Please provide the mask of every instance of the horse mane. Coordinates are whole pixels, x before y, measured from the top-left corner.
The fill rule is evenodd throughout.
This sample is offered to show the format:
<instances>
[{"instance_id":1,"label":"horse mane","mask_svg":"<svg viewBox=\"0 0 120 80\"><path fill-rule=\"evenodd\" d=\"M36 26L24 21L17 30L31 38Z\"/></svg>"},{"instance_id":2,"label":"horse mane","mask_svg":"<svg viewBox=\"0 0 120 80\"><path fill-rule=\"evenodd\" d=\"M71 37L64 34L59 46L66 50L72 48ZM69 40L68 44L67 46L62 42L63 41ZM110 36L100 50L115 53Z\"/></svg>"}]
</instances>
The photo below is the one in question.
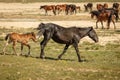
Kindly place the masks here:
<instances>
[{"instance_id":1,"label":"horse mane","mask_svg":"<svg viewBox=\"0 0 120 80\"><path fill-rule=\"evenodd\" d=\"M91 27L79 27L78 29L82 31L85 30L89 28L91 31L93 29L92 25Z\"/></svg>"},{"instance_id":2,"label":"horse mane","mask_svg":"<svg viewBox=\"0 0 120 80\"><path fill-rule=\"evenodd\" d=\"M48 23L44 25L53 25L58 28L65 28L65 27L52 23Z\"/></svg>"}]
</instances>

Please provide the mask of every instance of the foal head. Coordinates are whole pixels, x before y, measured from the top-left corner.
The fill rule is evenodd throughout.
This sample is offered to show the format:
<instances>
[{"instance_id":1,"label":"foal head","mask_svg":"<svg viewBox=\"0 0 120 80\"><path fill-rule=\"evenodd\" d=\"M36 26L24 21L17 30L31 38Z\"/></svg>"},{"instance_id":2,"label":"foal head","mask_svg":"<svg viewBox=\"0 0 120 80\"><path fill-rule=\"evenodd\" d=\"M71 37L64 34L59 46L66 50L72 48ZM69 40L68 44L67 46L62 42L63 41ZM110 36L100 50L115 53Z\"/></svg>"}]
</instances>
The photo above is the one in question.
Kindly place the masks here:
<instances>
[{"instance_id":1,"label":"foal head","mask_svg":"<svg viewBox=\"0 0 120 80\"><path fill-rule=\"evenodd\" d=\"M98 37L94 29L92 28L94 27L90 27L90 29L88 33L88 35L93 41L98 42Z\"/></svg>"},{"instance_id":2,"label":"foal head","mask_svg":"<svg viewBox=\"0 0 120 80\"><path fill-rule=\"evenodd\" d=\"M37 41L36 36L34 32L33 32L29 33L30 40L31 38L35 43Z\"/></svg>"}]
</instances>

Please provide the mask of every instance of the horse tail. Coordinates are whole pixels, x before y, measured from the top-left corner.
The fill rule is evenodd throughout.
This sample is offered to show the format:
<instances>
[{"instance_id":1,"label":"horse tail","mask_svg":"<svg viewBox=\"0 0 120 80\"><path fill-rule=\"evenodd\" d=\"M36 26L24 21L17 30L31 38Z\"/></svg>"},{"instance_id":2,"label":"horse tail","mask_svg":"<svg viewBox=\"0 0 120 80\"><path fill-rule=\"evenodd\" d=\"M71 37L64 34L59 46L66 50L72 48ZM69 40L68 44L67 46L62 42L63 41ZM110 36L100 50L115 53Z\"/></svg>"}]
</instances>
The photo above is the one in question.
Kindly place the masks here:
<instances>
[{"instance_id":1,"label":"horse tail","mask_svg":"<svg viewBox=\"0 0 120 80\"><path fill-rule=\"evenodd\" d=\"M7 34L5 37L6 42L7 41L10 35L11 34Z\"/></svg>"}]
</instances>

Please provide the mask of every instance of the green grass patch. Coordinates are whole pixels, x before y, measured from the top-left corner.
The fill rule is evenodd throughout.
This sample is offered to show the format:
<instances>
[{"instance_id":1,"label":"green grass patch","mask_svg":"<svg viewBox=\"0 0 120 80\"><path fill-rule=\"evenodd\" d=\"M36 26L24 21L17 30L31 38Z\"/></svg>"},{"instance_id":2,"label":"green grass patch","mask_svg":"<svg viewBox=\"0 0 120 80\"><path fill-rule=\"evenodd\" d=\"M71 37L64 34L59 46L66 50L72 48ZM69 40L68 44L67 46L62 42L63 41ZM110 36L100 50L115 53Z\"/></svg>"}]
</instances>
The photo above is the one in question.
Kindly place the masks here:
<instances>
[{"instance_id":1,"label":"green grass patch","mask_svg":"<svg viewBox=\"0 0 120 80\"><path fill-rule=\"evenodd\" d=\"M81 57L84 61L80 63L78 61L76 53L73 47L71 45L65 54L64 56L63 54L62 60L57 60L57 56L61 53L65 45L56 43L52 40L49 41L45 48L45 56L48 58L43 60L39 58L35 58L40 56L40 42L41 42L43 38L40 38L38 42L36 43L35 43L31 41L29 42L31 46L31 53L32 57L18 56L12 55L12 45L9 45L7 48L7 54L9 55L0 55L0 79L3 80L97 80L119 80L120 78L120 45L116 43L109 43L103 46L95 43L91 43L86 41L80 44L79 47ZM11 31L17 32L21 32L25 33L27 31L32 31L37 32L32 29L8 29L10 30L3 28L5 29L0 29L0 32L1 34L6 33L13 32ZM0 52L1 52L4 46L5 41L3 36L1 36L0 39ZM20 44L18 43L16 47L18 53L20 53ZM24 47L24 55L27 54L27 50L28 51L27 47ZM100 35L98 36L102 36L103 35L98 33L101 31L98 31L96 32ZM109 36L110 32L106 32ZM117 33L113 31L114 34L118 34Z\"/></svg>"}]
</instances>

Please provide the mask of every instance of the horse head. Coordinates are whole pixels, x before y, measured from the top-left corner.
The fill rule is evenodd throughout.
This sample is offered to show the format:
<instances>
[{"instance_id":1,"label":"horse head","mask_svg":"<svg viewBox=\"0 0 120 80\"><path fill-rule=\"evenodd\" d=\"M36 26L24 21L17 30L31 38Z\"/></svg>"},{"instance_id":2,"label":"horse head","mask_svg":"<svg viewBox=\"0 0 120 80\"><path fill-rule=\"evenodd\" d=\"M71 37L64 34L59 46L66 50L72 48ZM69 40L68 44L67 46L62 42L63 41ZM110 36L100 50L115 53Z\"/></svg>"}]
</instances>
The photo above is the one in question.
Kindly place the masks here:
<instances>
[{"instance_id":1,"label":"horse head","mask_svg":"<svg viewBox=\"0 0 120 80\"><path fill-rule=\"evenodd\" d=\"M94 18L95 15L97 19L98 15L99 17L100 12L96 10L90 12L91 16L91 18Z\"/></svg>"},{"instance_id":2,"label":"horse head","mask_svg":"<svg viewBox=\"0 0 120 80\"><path fill-rule=\"evenodd\" d=\"M34 42L37 42L36 35L34 32L29 33L32 35L31 38Z\"/></svg>"},{"instance_id":3,"label":"horse head","mask_svg":"<svg viewBox=\"0 0 120 80\"><path fill-rule=\"evenodd\" d=\"M40 9L44 9L46 5L42 5L44 6L40 6Z\"/></svg>"},{"instance_id":4,"label":"horse head","mask_svg":"<svg viewBox=\"0 0 120 80\"><path fill-rule=\"evenodd\" d=\"M92 28L94 27L89 27L90 29L88 33L88 35L93 41L98 42L98 40L99 42L98 37L94 29Z\"/></svg>"},{"instance_id":5,"label":"horse head","mask_svg":"<svg viewBox=\"0 0 120 80\"><path fill-rule=\"evenodd\" d=\"M90 13L91 15L92 20L94 17L93 11L91 11Z\"/></svg>"}]
</instances>

